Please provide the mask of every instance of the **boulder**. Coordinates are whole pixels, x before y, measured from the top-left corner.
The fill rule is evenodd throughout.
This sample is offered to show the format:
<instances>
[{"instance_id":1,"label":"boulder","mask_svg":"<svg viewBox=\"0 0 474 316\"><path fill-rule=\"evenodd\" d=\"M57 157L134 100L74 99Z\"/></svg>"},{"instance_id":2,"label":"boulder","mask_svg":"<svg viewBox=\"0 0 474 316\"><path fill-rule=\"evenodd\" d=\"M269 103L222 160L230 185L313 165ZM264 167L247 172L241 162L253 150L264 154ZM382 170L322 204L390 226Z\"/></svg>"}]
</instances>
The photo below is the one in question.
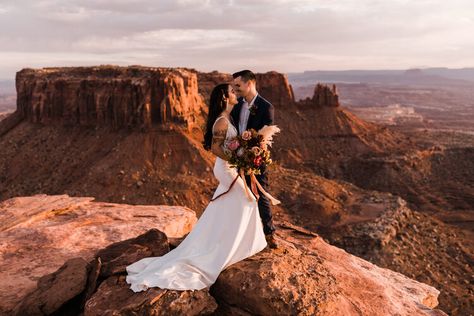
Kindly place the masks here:
<instances>
[{"instance_id":1,"label":"boulder","mask_svg":"<svg viewBox=\"0 0 474 316\"><path fill-rule=\"evenodd\" d=\"M222 313L233 315L381 315L447 315L441 311L432 309L438 305L437 298L440 292L434 288L387 269L380 268L364 260L328 244L321 238L296 228L278 229L281 246L280 251L271 251L267 249L246 260L236 263L222 272L211 291L218 303Z\"/></svg>"},{"instance_id":2,"label":"boulder","mask_svg":"<svg viewBox=\"0 0 474 316\"><path fill-rule=\"evenodd\" d=\"M140 236L112 244L103 249L99 250L96 254L96 258L100 258L101 266L99 276L104 278L114 274L122 273L126 272L125 267L131 263L145 257L152 257L161 256L170 251L170 248L167 237L164 233L156 229L152 229Z\"/></svg>"},{"instance_id":3,"label":"boulder","mask_svg":"<svg viewBox=\"0 0 474 316\"><path fill-rule=\"evenodd\" d=\"M125 276L113 276L102 282L97 291L91 299L87 301L84 311L84 316L122 315L204 315L211 313L218 307L214 299L207 290L193 291L183 291L165 290L157 288L151 288L146 291L135 293L129 289L129 285L125 281Z\"/></svg>"},{"instance_id":4,"label":"boulder","mask_svg":"<svg viewBox=\"0 0 474 316\"><path fill-rule=\"evenodd\" d=\"M67 195L47 195L41 194L28 197L19 197L6 200L0 203L0 275L2 282L0 289L0 314L6 314L29 292L34 288L39 278L55 271L71 258L81 257L88 262L93 259L97 252L112 243L125 240L142 234L154 228L162 232L155 230L142 237L136 244L127 243L126 252L121 244L99 251L102 261L102 271L106 275L123 270L124 258L126 257L133 261L138 257L166 252L168 246L165 234L174 238L180 238L189 232L197 219L193 211L184 207L121 204L100 202L94 202L92 197L71 197ZM151 236L154 242L143 246L142 240Z\"/></svg>"},{"instance_id":5,"label":"boulder","mask_svg":"<svg viewBox=\"0 0 474 316\"><path fill-rule=\"evenodd\" d=\"M14 315L28 315L32 316L37 315L65 314L69 315L78 314L80 311L80 296L86 287L87 279L87 274L89 267L88 263L83 258L74 258L69 260L55 272L41 277L38 281L36 289L27 295L15 309Z\"/></svg>"}]
</instances>

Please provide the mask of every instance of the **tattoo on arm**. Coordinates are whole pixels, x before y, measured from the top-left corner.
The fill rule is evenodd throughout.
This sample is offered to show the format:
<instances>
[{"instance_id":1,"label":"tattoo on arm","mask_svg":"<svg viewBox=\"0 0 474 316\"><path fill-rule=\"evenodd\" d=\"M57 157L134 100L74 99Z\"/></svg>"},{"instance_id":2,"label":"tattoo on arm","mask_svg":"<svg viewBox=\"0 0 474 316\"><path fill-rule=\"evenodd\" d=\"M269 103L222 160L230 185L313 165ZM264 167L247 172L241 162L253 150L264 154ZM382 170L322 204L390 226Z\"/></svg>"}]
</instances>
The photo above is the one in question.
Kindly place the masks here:
<instances>
[{"instance_id":1,"label":"tattoo on arm","mask_svg":"<svg viewBox=\"0 0 474 316\"><path fill-rule=\"evenodd\" d=\"M221 144L225 140L226 132L225 130L216 130L213 134L212 142L215 143Z\"/></svg>"}]
</instances>

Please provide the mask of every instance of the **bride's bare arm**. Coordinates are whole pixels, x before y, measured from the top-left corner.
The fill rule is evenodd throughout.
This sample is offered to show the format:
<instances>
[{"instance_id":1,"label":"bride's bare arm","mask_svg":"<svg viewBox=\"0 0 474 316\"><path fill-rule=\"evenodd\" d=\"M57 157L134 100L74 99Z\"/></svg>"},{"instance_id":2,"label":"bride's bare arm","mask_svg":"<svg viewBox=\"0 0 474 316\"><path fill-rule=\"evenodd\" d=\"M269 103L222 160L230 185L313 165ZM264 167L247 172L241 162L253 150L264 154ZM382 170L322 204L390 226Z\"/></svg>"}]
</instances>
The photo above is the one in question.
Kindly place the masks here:
<instances>
[{"instance_id":1,"label":"bride's bare arm","mask_svg":"<svg viewBox=\"0 0 474 316\"><path fill-rule=\"evenodd\" d=\"M211 149L211 152L217 156L224 160L228 160L228 158L224 152L223 147L226 136L227 130L227 124L228 124L223 118L216 123L214 127L213 134Z\"/></svg>"}]
</instances>

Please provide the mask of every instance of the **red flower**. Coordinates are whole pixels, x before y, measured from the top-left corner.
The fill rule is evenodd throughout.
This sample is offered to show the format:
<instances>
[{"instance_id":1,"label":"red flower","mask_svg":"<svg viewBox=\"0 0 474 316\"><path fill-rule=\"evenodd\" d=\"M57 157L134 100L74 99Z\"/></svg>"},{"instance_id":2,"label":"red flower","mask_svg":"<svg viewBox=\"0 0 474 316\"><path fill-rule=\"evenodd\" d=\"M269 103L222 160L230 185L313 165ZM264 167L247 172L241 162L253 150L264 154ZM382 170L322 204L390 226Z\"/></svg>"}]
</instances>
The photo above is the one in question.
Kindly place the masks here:
<instances>
[{"instance_id":1,"label":"red flower","mask_svg":"<svg viewBox=\"0 0 474 316\"><path fill-rule=\"evenodd\" d=\"M253 160L255 166L257 166L257 167L261 165L262 161L262 157L261 156L257 156L254 160L254 162Z\"/></svg>"}]
</instances>

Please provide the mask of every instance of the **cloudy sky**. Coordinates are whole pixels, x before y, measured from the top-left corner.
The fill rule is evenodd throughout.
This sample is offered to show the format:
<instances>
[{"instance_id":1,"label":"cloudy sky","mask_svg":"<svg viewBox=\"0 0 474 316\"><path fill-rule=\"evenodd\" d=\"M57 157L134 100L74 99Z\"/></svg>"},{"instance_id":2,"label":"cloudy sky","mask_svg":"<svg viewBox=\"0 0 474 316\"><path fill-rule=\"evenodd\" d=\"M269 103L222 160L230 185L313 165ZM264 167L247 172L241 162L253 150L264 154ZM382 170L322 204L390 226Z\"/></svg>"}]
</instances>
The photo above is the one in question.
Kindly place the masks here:
<instances>
[{"instance_id":1,"label":"cloudy sky","mask_svg":"<svg viewBox=\"0 0 474 316\"><path fill-rule=\"evenodd\" d=\"M404 69L412 67L474 67L474 1L470 0L379 0L162 0L0 0L0 79L13 79L16 71L26 67L34 67L112 64L122 65L183 66L205 71L217 70L230 72L246 68L262 71L274 70L285 72L309 70L372 69Z\"/></svg>"}]
</instances>

